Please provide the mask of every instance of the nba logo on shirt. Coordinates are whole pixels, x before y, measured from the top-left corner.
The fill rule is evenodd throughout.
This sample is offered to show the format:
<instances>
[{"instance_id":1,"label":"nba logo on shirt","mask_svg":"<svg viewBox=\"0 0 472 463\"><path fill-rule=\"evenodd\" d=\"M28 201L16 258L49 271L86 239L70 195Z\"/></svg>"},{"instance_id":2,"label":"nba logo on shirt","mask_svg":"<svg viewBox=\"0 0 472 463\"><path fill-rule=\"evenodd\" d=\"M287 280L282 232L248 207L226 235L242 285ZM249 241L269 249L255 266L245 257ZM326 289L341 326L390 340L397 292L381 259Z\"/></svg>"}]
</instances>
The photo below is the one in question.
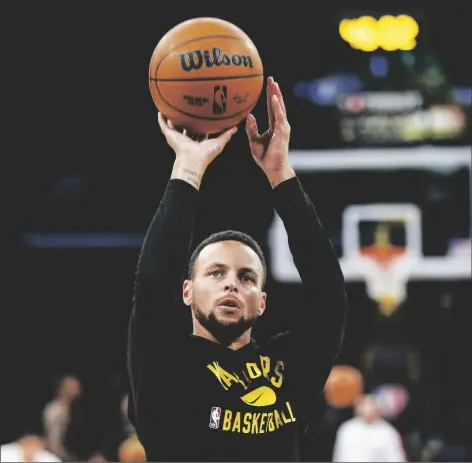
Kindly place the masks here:
<instances>
[{"instance_id":1,"label":"nba logo on shirt","mask_svg":"<svg viewBox=\"0 0 472 463\"><path fill-rule=\"evenodd\" d=\"M218 429L219 427L220 420L221 414L221 408L219 407L212 407L210 415L210 418L209 427L213 429Z\"/></svg>"}]
</instances>

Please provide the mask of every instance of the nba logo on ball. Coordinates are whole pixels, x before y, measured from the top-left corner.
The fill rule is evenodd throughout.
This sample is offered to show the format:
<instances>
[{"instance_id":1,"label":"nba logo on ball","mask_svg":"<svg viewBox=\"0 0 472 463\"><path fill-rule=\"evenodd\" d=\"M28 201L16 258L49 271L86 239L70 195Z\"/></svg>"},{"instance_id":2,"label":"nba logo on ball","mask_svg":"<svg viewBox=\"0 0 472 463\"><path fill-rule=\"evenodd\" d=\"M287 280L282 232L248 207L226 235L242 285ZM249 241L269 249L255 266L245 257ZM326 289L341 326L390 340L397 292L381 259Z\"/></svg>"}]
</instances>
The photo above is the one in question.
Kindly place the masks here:
<instances>
[{"instance_id":1,"label":"nba logo on ball","mask_svg":"<svg viewBox=\"0 0 472 463\"><path fill-rule=\"evenodd\" d=\"M219 407L212 407L210 415L210 418L209 427L213 429L218 429L219 427L220 420L221 414L221 408Z\"/></svg>"},{"instance_id":2,"label":"nba logo on ball","mask_svg":"<svg viewBox=\"0 0 472 463\"><path fill-rule=\"evenodd\" d=\"M219 85L214 87L214 97L213 110L213 114L224 114L226 111L227 88L226 86L219 86Z\"/></svg>"}]
</instances>

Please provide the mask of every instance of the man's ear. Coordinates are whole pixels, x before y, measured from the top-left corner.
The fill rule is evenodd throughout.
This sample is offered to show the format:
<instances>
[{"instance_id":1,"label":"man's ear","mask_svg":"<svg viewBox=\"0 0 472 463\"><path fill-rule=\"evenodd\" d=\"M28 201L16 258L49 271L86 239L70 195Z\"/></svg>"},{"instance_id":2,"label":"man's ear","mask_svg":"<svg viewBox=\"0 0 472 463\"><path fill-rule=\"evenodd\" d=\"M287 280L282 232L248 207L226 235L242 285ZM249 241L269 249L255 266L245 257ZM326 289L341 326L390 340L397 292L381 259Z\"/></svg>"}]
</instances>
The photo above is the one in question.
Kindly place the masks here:
<instances>
[{"instance_id":1,"label":"man's ear","mask_svg":"<svg viewBox=\"0 0 472 463\"><path fill-rule=\"evenodd\" d=\"M191 280L186 279L183 284L183 300L185 304L186 305L190 307L193 301L193 281Z\"/></svg>"},{"instance_id":2,"label":"man's ear","mask_svg":"<svg viewBox=\"0 0 472 463\"><path fill-rule=\"evenodd\" d=\"M260 305L257 311L257 315L261 317L264 313L266 308L266 305L267 293L263 292L261 294L262 296Z\"/></svg>"}]
</instances>

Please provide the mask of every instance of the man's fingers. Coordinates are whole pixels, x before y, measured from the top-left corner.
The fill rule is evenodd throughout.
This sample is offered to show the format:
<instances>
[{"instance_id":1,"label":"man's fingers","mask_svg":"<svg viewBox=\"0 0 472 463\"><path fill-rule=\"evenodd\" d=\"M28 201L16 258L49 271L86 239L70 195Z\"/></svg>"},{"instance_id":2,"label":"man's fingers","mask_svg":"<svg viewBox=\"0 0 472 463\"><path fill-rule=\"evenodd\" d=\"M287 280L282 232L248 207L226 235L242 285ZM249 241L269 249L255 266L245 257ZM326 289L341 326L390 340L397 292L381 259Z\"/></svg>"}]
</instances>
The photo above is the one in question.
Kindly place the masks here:
<instances>
[{"instance_id":1,"label":"man's fingers","mask_svg":"<svg viewBox=\"0 0 472 463\"><path fill-rule=\"evenodd\" d=\"M272 105L275 116L275 120L276 124L280 125L283 127L285 127L287 123L285 113L279 99L276 95L272 95Z\"/></svg>"},{"instance_id":2,"label":"man's fingers","mask_svg":"<svg viewBox=\"0 0 472 463\"><path fill-rule=\"evenodd\" d=\"M273 83L273 78L269 77L267 81L266 90L267 113L268 116L269 130L272 131L275 123L273 110L272 108L271 99L273 94L271 90L271 86Z\"/></svg>"},{"instance_id":3,"label":"man's fingers","mask_svg":"<svg viewBox=\"0 0 472 463\"><path fill-rule=\"evenodd\" d=\"M170 130L169 126L161 112L158 112L158 122L161 130L163 134L167 137L168 134Z\"/></svg>"},{"instance_id":4,"label":"man's fingers","mask_svg":"<svg viewBox=\"0 0 472 463\"><path fill-rule=\"evenodd\" d=\"M286 108L284 102L283 96L278 83L275 82L275 92L274 92L277 96L284 113L286 114Z\"/></svg>"},{"instance_id":5,"label":"man's fingers","mask_svg":"<svg viewBox=\"0 0 472 463\"><path fill-rule=\"evenodd\" d=\"M219 145L223 148L229 141L232 137L237 131L237 127L233 127L233 128L227 130L218 136L216 140L219 140L217 141L223 145Z\"/></svg>"},{"instance_id":6,"label":"man's fingers","mask_svg":"<svg viewBox=\"0 0 472 463\"><path fill-rule=\"evenodd\" d=\"M249 141L254 141L260 138L260 136L258 132L258 128L256 119L255 118L252 114L249 114L246 119L246 131Z\"/></svg>"}]
</instances>

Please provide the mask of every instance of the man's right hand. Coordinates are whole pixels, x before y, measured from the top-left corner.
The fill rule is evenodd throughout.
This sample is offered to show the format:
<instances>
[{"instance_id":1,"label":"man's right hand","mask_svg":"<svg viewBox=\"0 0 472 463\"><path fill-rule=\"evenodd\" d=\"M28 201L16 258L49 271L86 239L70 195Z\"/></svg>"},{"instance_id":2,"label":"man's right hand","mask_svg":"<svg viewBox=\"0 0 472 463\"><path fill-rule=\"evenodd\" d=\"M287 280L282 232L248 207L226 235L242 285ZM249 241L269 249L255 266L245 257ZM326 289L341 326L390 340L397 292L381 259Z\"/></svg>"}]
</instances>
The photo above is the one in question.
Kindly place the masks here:
<instances>
[{"instance_id":1,"label":"man's right hand","mask_svg":"<svg viewBox=\"0 0 472 463\"><path fill-rule=\"evenodd\" d=\"M169 146L174 150L176 157L172 172L171 179L180 179L185 181L193 186L198 190L200 186L203 175L206 169L210 164L222 151L237 130L238 128L234 127L224 132L215 138L209 139L207 134L201 142L190 138L185 130L181 134L173 125L171 121L167 119L159 111L158 120L161 130L164 135Z\"/></svg>"}]
</instances>

